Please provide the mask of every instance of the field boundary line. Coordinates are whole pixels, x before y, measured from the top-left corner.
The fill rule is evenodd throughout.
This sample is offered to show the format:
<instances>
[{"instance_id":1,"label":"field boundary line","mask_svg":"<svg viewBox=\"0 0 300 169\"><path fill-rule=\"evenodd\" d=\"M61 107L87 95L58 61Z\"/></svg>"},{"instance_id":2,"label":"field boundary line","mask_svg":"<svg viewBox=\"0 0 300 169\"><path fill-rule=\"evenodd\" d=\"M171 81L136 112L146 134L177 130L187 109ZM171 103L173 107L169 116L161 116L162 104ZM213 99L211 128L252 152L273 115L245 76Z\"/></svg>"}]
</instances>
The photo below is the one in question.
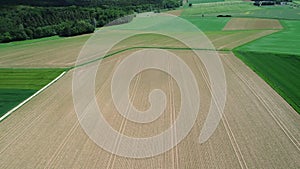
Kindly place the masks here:
<instances>
[{"instance_id":1,"label":"field boundary line","mask_svg":"<svg viewBox=\"0 0 300 169\"><path fill-rule=\"evenodd\" d=\"M170 124L173 124L176 120L176 108L174 102L174 98L175 96L174 91L174 87L172 79L169 75L168 78L168 86L169 90L167 91L171 92L169 94L169 98L170 106L169 104L170 110ZM177 145L176 145L170 150L172 150L173 158L172 156L173 165L173 169L177 169L180 168L179 165L179 153ZM172 133L172 137L171 141L172 145L174 145L177 139L177 131L176 126L175 124ZM172 72L171 71L172 69L169 61L168 66L168 71Z\"/></svg>"},{"instance_id":2,"label":"field boundary line","mask_svg":"<svg viewBox=\"0 0 300 169\"><path fill-rule=\"evenodd\" d=\"M119 128L119 133L115 141L114 148L113 150L116 152L118 152L122 138L121 135L125 135L124 134L126 128L127 120L128 120L127 118L130 112L129 112L130 107L130 103L129 103L126 108L126 117L123 117L122 120L121 124ZM142 77L141 76L143 75L138 75L133 87L133 93L131 97L130 97L132 105L133 103L133 102L136 97L138 89L138 84L139 84ZM115 164L117 154L111 153L110 156L106 169L110 169L109 168L113 169Z\"/></svg>"},{"instance_id":3,"label":"field boundary line","mask_svg":"<svg viewBox=\"0 0 300 169\"><path fill-rule=\"evenodd\" d=\"M2 116L1 115L0 122L10 115L15 111L31 100L33 98L42 92L51 85L60 79L67 71L62 72L58 77L57 77L45 86L32 95L28 98L22 102L12 109Z\"/></svg>"},{"instance_id":4,"label":"field boundary line","mask_svg":"<svg viewBox=\"0 0 300 169\"><path fill-rule=\"evenodd\" d=\"M275 113L268 105L264 99L256 92L255 91L252 86L250 86L246 79L239 73L234 71L234 69L232 63L226 59L224 59L227 64L232 71L235 72L235 73L240 80L249 88L253 95L257 98L267 111L268 113L272 118L278 126L288 138L293 144L297 149L299 151L300 151L299 142L292 133L281 120ZM276 90L275 92L277 93Z\"/></svg>"},{"instance_id":5,"label":"field boundary line","mask_svg":"<svg viewBox=\"0 0 300 169\"><path fill-rule=\"evenodd\" d=\"M225 113L222 113L222 117L221 119L225 129L227 135L229 139L231 145L234 151L239 164L241 165L239 166L243 169L245 168L248 169L248 167L241 150L237 141L235 138L234 134L230 127L229 123L226 118ZM203 77L204 81L208 88L212 96L214 102L217 104L215 97L212 92L209 79L202 68L197 63L197 68L200 72ZM195 62L197 61L193 58L193 59ZM218 109L220 108L218 107L217 107Z\"/></svg>"},{"instance_id":6,"label":"field boundary line","mask_svg":"<svg viewBox=\"0 0 300 169\"><path fill-rule=\"evenodd\" d=\"M78 115L78 123L75 122L73 126L71 128L66 137L63 139L61 143L57 149L53 154L50 159L51 160L48 160L47 164L44 168L44 169L48 169L52 167L51 166L53 162L53 160L56 160L58 155L59 155L66 144L66 143L70 137L75 131L76 129L79 125L83 118L86 116L87 112L83 114L79 117ZM103 84L99 90L100 91L104 91L102 89L107 85L108 81L106 80ZM88 106L90 104L89 102ZM103 92L99 92L101 93Z\"/></svg>"}]
</instances>

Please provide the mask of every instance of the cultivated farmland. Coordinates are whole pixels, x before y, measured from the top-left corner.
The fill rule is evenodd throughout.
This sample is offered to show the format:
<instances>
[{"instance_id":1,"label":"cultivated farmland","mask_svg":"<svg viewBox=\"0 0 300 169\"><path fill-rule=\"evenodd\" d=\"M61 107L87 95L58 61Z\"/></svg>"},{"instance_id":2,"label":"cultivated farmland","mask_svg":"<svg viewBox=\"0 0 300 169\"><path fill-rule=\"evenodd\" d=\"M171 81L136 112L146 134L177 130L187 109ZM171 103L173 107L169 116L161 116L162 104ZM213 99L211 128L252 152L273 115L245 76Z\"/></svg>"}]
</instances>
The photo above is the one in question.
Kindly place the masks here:
<instances>
[{"instance_id":1,"label":"cultivated farmland","mask_svg":"<svg viewBox=\"0 0 300 169\"><path fill-rule=\"evenodd\" d=\"M220 123L213 134L207 142L199 144L199 135L207 117L213 95L208 73L205 66L192 50L180 41L161 34L147 33L139 34L121 41L114 45L105 56L92 55L84 60L80 60L81 65L74 67L78 53L90 35L68 38L47 38L40 41L28 41L2 45L0 53L0 67L40 67L67 68L68 72L59 80L19 109L0 124L0 168L128 168L133 169L150 168L240 168L244 169L257 168L300 168L300 162L300 116L267 82L259 76L259 72L270 73L271 80L286 81L279 86L290 96L290 92L300 93L297 86L299 80L291 82L291 76L298 78L298 56L289 54L281 55L274 53L284 49L286 41L282 42L283 47L275 43L279 41L275 37L284 39L284 35L295 41L297 29L296 22L288 21L280 21L284 27L283 31L268 27L264 30L222 30L230 19L201 16L204 8L185 8L180 17L187 19L205 32L218 51L226 76L227 90L225 110ZM112 98L111 85L114 73L121 62L131 54L141 50L164 50L175 54L187 64L195 76L200 93L200 108L193 128L179 144L164 153L149 158L132 158L120 156L112 153L97 145L85 132L79 122L75 111L73 73L78 70L80 76L90 68L98 68L95 79L93 93L102 115L111 127L117 132L129 137L140 138L152 137L160 134L174 124L178 117L181 107L181 92L175 79L167 73L156 69L145 70L135 75L128 88L130 93L124 93L121 98L128 97L137 110L144 111L151 107L149 93L154 89L161 89L166 95L166 106L160 117L149 123L138 123L128 119L128 115L121 115L117 109ZM156 27L156 22L164 23L164 20L153 20L151 14L147 13L128 24L111 27L113 31L120 33L135 32L140 25L144 26L142 31L149 29L169 31L166 26L162 27ZM181 129L174 127L169 138L166 138L156 147L151 147L155 151L159 146L164 146L166 140L176 140ZM245 3L237 3L229 9L240 11L244 9L254 10L258 8ZM176 65L171 65L169 60L158 54L162 62L167 64L169 70L178 70L181 75L186 76ZM225 11L225 7L217 6L206 10L213 16L220 11ZM118 152L122 137L106 141L114 143L112 148ZM265 47L276 51L266 56ZM125 69L123 73L132 72L133 66ZM86 98L80 98L88 105L93 104ZM107 138L110 133L103 129L104 134L102 138ZM282 73L280 66L291 69ZM170 24L171 28L184 25ZM65 69L57 69L56 74ZM88 83L83 83L83 87L88 87ZM291 29L285 29L290 23ZM202 51L210 51L205 49L196 49ZM297 49L289 50L298 53ZM294 99L300 95L292 95ZM238 58L231 52L236 52ZM135 63L137 67L143 64ZM79 118L84 120L85 116ZM99 129L93 128L95 132Z\"/></svg>"},{"instance_id":2,"label":"cultivated farmland","mask_svg":"<svg viewBox=\"0 0 300 169\"><path fill-rule=\"evenodd\" d=\"M261 9L257 7L252 5L251 3L245 2L221 2L218 4L213 3L207 4L199 4L192 6L194 7L188 8L188 7L182 12L181 16L191 16L196 15L201 16L202 14L206 16L216 16L216 14L221 13L228 13L232 12L240 13L246 11L250 11L259 9Z\"/></svg>"},{"instance_id":3,"label":"cultivated farmland","mask_svg":"<svg viewBox=\"0 0 300 169\"><path fill-rule=\"evenodd\" d=\"M204 144L198 144L198 136L209 107L210 92L206 83L199 83L202 101L201 108L196 124L186 139L173 149L163 154L151 158L139 159L125 158L111 154L94 144L83 131L77 120L73 105L71 87L73 70L71 71L60 80L34 99L27 105L23 107L2 123L1 132L6 133L1 139L1 166L6 167L10 166L28 168L38 168L42 167L49 168L78 168L82 167L89 168L99 167L124 168L213 168L217 167L228 168L237 168L246 167L253 168L260 166L267 168L278 166L292 168L300 165L298 161L299 154L296 147L293 143L299 138L299 129L297 125L300 119L296 112L275 92L253 72L231 54L222 54L222 60L224 64L228 83L228 99L223 120L210 140ZM140 125L124 119L116 111L110 96L109 83L116 65L129 54L134 51L127 51L106 59L101 63L102 68L98 70L95 93L99 104L102 108L105 117L114 129L126 135L137 137L153 136L173 123L178 112L179 92L176 84L170 76L159 71L146 71L137 75L131 83L130 95L133 99L133 104L142 111L150 105L146 96L152 88L160 88L165 91L168 98L167 108L161 117L154 122L149 124ZM205 82L205 69L199 60L195 60L193 52L176 50L168 50L182 57L196 73L198 82ZM129 45L137 36L127 42L123 41L115 48L119 48L125 44ZM282 125L286 126L283 131L288 131L292 141L281 130ZM165 42L171 40L164 37L159 38ZM174 42L175 47L181 47L178 43ZM150 45L151 41L145 41L146 45ZM14 160L17 156L21 160ZM155 36L149 34L149 38ZM273 152L276 146L277 151ZM280 123L276 123L278 119Z\"/></svg>"},{"instance_id":4,"label":"cultivated farmland","mask_svg":"<svg viewBox=\"0 0 300 169\"><path fill-rule=\"evenodd\" d=\"M21 102L32 95L40 89L49 83L65 70L61 69L17 69L1 68L0 71L0 117L8 111L19 104Z\"/></svg>"},{"instance_id":5,"label":"cultivated farmland","mask_svg":"<svg viewBox=\"0 0 300 169\"><path fill-rule=\"evenodd\" d=\"M299 8L294 9L287 6L264 7L258 8L252 7L246 8L246 3L243 4L236 3L232 4L225 4L217 6L213 6L202 9L205 6L197 6L193 9L188 9L180 15L185 18L205 32L217 49L222 50L231 50L235 48L236 54L250 67L264 79L284 98L299 112L299 105L298 76L298 69L299 65L298 58L300 53L299 48L299 32L300 25L298 20L300 15ZM225 18L217 18L216 16L222 14L231 15L235 17L231 19ZM292 74L295 78L291 79L286 76L288 74ZM205 17L203 17L196 11L202 11ZM222 11L226 5L229 9L224 12ZM238 9L239 6L243 6L242 9ZM280 18L283 20L278 20L273 18ZM234 6L232 9L230 5ZM223 31L218 30L223 29Z\"/></svg>"},{"instance_id":6,"label":"cultivated farmland","mask_svg":"<svg viewBox=\"0 0 300 169\"><path fill-rule=\"evenodd\" d=\"M271 7L264 7L256 8L256 10L245 9L244 11L227 11L226 14L231 14L232 16L239 17L259 18L269 18L278 19L295 20L299 20L300 18L300 8L293 8L289 6L275 6Z\"/></svg>"},{"instance_id":7,"label":"cultivated farmland","mask_svg":"<svg viewBox=\"0 0 300 169\"><path fill-rule=\"evenodd\" d=\"M204 3L217 2L221 2L225 0L189 0L188 2L193 4Z\"/></svg>"},{"instance_id":8,"label":"cultivated farmland","mask_svg":"<svg viewBox=\"0 0 300 169\"><path fill-rule=\"evenodd\" d=\"M300 113L300 71L299 66L300 62L299 60L299 56L287 54L265 53L246 51L236 51L236 55L242 60L258 74L264 79L284 98Z\"/></svg>"},{"instance_id":9,"label":"cultivated farmland","mask_svg":"<svg viewBox=\"0 0 300 169\"><path fill-rule=\"evenodd\" d=\"M5 68L10 67L18 67L22 68L24 67L35 68L39 68L41 67L46 68L57 67L59 68L73 66L77 56L81 48L84 44L86 40L91 36L89 35L84 35L80 36L67 38L54 37L32 40L16 42L5 44L0 44L0 66Z\"/></svg>"},{"instance_id":10,"label":"cultivated farmland","mask_svg":"<svg viewBox=\"0 0 300 169\"><path fill-rule=\"evenodd\" d=\"M282 20L280 21L284 28L283 30L275 34L259 39L256 40L246 45L239 47L238 50L253 51L264 52L293 54L296 55L300 55L300 47L299 49L300 41L300 33L299 35L300 27L300 21L286 20Z\"/></svg>"},{"instance_id":11,"label":"cultivated farmland","mask_svg":"<svg viewBox=\"0 0 300 169\"><path fill-rule=\"evenodd\" d=\"M299 21L288 21L284 20L280 22L284 25L285 29L280 32L274 34L255 41L240 47L235 50L237 55L241 59L264 79L284 98L294 107L294 109L300 112L300 103L299 78L300 80L299 63L300 51L298 47L300 43L299 38L299 34L295 32L299 32Z\"/></svg>"},{"instance_id":12,"label":"cultivated farmland","mask_svg":"<svg viewBox=\"0 0 300 169\"><path fill-rule=\"evenodd\" d=\"M279 21L278 20L266 19L261 19L243 18L234 18L230 20L223 29L224 30L247 30L266 29L282 29L282 27Z\"/></svg>"}]
</instances>

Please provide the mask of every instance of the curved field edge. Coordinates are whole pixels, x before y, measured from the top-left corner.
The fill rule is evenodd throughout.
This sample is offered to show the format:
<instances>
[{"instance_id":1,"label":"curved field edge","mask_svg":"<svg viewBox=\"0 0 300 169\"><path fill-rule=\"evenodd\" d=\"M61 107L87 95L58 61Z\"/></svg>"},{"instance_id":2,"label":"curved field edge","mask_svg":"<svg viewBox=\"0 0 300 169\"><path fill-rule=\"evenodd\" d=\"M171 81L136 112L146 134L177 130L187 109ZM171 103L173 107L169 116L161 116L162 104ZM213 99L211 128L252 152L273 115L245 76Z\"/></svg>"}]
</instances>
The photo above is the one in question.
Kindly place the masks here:
<instances>
[{"instance_id":1,"label":"curved field edge","mask_svg":"<svg viewBox=\"0 0 300 169\"><path fill-rule=\"evenodd\" d=\"M48 69L40 68L42 69L14 68L0 68L0 118L4 115L9 111L18 105L41 89L52 81L63 72L66 70L59 68L55 69L50 68Z\"/></svg>"},{"instance_id":2,"label":"curved field edge","mask_svg":"<svg viewBox=\"0 0 300 169\"><path fill-rule=\"evenodd\" d=\"M234 50L234 54L263 79L282 97L300 114L300 69L298 68L300 64L300 57L295 55L259 52L248 51Z\"/></svg>"}]
</instances>

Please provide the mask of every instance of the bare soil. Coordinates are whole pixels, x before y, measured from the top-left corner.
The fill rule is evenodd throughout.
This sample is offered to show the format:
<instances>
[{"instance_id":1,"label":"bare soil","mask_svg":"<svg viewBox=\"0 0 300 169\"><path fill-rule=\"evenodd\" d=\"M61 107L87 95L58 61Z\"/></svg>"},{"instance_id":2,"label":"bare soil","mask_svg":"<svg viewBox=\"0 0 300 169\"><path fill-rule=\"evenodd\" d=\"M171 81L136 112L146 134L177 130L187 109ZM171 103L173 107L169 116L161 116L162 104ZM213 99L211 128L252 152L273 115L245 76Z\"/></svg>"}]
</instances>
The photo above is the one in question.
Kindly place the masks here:
<instances>
[{"instance_id":1,"label":"bare soil","mask_svg":"<svg viewBox=\"0 0 300 169\"><path fill-rule=\"evenodd\" d=\"M300 116L270 87L231 53L220 53L226 74L228 89L227 101L225 109L225 114L217 129L211 138L203 144L198 144L198 137L209 107L211 95L205 82L205 70L201 62L193 57L193 53L184 51L175 51L191 68L197 78L201 95L201 106L196 123L191 131L183 141L171 150L155 157L143 159L126 158L114 155L97 146L85 133L78 123L72 99L72 71L68 73L61 79L14 113L1 123L0 134L0 168L143 168L272 168L299 168L300 162L299 140L300 136ZM115 67L128 53L123 53L105 60L102 64L97 75L96 86L95 90L98 103L101 107L108 122L118 131L126 135L137 137L143 137L155 135L171 125L177 116L180 100L178 88L174 80L167 74L153 70L146 71L138 74L132 82L130 95L135 106L144 111L149 105L147 98L150 90L154 88L160 88L166 93L168 100L167 108L161 117L152 123L143 125L126 120L117 113L112 103L110 95L110 80Z\"/></svg>"},{"instance_id":2,"label":"bare soil","mask_svg":"<svg viewBox=\"0 0 300 169\"><path fill-rule=\"evenodd\" d=\"M283 28L279 21L275 19L265 19L247 18L232 18L225 26L223 29L224 30L247 30L266 29L281 29Z\"/></svg>"}]
</instances>

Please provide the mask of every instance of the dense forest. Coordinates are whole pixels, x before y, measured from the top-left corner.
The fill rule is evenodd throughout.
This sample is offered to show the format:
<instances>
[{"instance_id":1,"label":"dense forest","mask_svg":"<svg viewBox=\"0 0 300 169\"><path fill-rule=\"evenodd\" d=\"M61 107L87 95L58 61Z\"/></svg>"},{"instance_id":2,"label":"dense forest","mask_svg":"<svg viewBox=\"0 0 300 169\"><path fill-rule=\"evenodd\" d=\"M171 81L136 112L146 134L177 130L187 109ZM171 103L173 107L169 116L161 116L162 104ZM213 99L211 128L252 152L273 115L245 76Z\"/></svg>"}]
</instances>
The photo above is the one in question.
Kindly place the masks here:
<instances>
[{"instance_id":1,"label":"dense forest","mask_svg":"<svg viewBox=\"0 0 300 169\"><path fill-rule=\"evenodd\" d=\"M4 0L0 2L0 42L7 42L19 40L32 39L56 35L63 36L70 36L93 32L96 27L101 27L118 18L131 15L120 21L127 22L131 20L135 12L137 13L147 11L164 9L169 8L175 8L180 6L182 2L175 0L98 0L26 0L17 0L13 1L9 0Z\"/></svg>"}]
</instances>

